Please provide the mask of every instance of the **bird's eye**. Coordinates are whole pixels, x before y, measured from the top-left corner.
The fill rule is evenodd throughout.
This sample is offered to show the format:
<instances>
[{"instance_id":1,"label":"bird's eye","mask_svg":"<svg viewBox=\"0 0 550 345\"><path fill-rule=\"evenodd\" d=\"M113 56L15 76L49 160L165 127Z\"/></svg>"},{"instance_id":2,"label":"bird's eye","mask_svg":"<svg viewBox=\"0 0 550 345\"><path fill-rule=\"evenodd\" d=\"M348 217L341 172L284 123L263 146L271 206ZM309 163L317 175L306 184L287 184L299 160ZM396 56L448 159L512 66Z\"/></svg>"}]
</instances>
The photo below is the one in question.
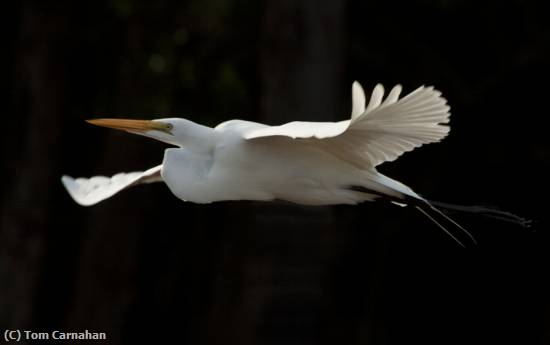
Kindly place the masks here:
<instances>
[{"instance_id":1,"label":"bird's eye","mask_svg":"<svg viewBox=\"0 0 550 345\"><path fill-rule=\"evenodd\" d=\"M166 125L166 129L168 130L172 130L173 129L173 125L169 123L167 124Z\"/></svg>"}]
</instances>

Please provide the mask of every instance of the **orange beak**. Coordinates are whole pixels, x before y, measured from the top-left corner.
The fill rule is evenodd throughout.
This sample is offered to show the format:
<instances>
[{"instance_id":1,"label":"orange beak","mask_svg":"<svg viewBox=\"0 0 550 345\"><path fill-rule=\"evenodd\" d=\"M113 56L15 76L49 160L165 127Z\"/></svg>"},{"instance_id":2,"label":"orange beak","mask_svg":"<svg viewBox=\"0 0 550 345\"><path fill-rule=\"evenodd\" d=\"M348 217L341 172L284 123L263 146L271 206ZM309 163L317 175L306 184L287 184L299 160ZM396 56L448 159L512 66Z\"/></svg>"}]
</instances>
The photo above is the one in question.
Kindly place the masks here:
<instances>
[{"instance_id":1,"label":"orange beak","mask_svg":"<svg viewBox=\"0 0 550 345\"><path fill-rule=\"evenodd\" d=\"M133 132L141 132L141 133L153 130L156 130L169 133L169 128L165 127L167 125L160 122L145 120L118 119L95 119L86 121L94 125L116 129L121 130Z\"/></svg>"},{"instance_id":2,"label":"orange beak","mask_svg":"<svg viewBox=\"0 0 550 345\"><path fill-rule=\"evenodd\" d=\"M142 132L148 131L154 129L152 126L152 121L144 120L115 119L96 119L92 120L87 120L85 121L94 125L127 131L128 130Z\"/></svg>"}]
</instances>

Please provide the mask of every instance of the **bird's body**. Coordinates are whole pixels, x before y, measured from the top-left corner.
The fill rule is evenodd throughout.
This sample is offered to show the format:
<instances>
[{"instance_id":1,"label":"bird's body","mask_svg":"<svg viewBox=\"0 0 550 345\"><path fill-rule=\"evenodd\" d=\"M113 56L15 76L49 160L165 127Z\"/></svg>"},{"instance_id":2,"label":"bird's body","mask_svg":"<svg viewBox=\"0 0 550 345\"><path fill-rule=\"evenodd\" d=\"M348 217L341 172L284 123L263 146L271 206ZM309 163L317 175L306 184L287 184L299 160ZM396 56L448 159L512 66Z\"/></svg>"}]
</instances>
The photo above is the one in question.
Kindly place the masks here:
<instances>
[{"instance_id":1,"label":"bird's body","mask_svg":"<svg viewBox=\"0 0 550 345\"><path fill-rule=\"evenodd\" d=\"M172 192L182 200L203 203L227 200L248 200L267 201L277 199L308 205L353 204L372 199L376 196L351 190L349 186L366 186L382 194L399 194L379 181L385 177L373 170L363 170L335 156L318 146L306 141L290 143L286 138L273 138L269 140L250 142L244 139L239 127L212 129L211 137L215 139L208 146L192 148L172 148L166 150L161 171L161 176Z\"/></svg>"},{"instance_id":2,"label":"bird's body","mask_svg":"<svg viewBox=\"0 0 550 345\"><path fill-rule=\"evenodd\" d=\"M162 164L143 172L117 174L110 178L101 176L75 179L64 175L62 181L73 198L82 205L92 205L109 197L128 187L143 183L164 181L175 196L183 200L198 203L207 203L226 200L255 200L259 201L284 200L299 204L312 205L355 204L365 201L384 199L400 205L410 205L418 208L446 231L445 227L427 213L436 214L463 230L460 226L442 214L427 201L403 184L379 173L375 168L382 163L394 160L402 154L424 144L439 141L448 134L449 108L439 92L430 87L421 87L399 100L401 86L395 86L383 101L384 89L380 84L375 87L368 105L362 88L356 81L352 89L352 119L336 122L292 122L277 127L243 120L226 121L213 129L185 119L171 118L149 121L109 119L90 120L93 124L119 129L153 138L175 146L166 150Z\"/></svg>"},{"instance_id":3,"label":"bird's body","mask_svg":"<svg viewBox=\"0 0 550 345\"><path fill-rule=\"evenodd\" d=\"M226 200L251 200L266 201L278 199L308 205L355 204L385 196L395 201L409 197L424 200L408 187L379 173L375 167L383 162L395 160L401 154L425 143L438 141L448 134L449 108L439 92L430 87L421 87L399 100L400 86L395 86L383 102L383 87L377 84L367 107L363 90L358 83L354 83L353 90L352 119L336 122L292 122L277 127L249 121L231 120L212 128L201 125L185 119L173 118L150 121L118 120L91 120L95 124L120 129L154 138L178 147L166 149L162 165L142 173L118 174L111 178L95 177L88 179L73 179L64 175L63 182L75 200L84 205L94 204L127 187L143 182L164 181L175 195L183 200L198 203L207 203Z\"/></svg>"}]
</instances>

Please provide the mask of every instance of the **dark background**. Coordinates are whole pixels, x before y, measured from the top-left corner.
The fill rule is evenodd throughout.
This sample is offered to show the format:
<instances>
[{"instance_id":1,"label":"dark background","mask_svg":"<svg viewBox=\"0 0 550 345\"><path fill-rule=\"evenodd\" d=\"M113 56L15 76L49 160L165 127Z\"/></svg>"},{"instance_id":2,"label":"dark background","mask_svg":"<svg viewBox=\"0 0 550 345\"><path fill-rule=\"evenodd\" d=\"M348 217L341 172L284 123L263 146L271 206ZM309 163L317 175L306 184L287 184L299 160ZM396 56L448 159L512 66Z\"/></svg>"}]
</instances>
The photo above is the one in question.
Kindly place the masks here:
<instances>
[{"instance_id":1,"label":"dark background","mask_svg":"<svg viewBox=\"0 0 550 345\"><path fill-rule=\"evenodd\" d=\"M420 0L401 3L388 1L240 0L140 1L139 0L50 3L23 1L4 6L2 93L7 96L2 112L2 166L0 250L0 329L51 330L107 332L110 343L132 344L139 340L188 344L502 344L550 344L548 203L549 154L547 112L550 33L549 12L542 1L494 1ZM210 126L235 117L278 125L290 120L342 120L350 114L350 85L358 79L369 93L378 81L389 87L401 82L407 92L423 84L437 86L452 105L451 135L440 144L423 147L379 168L382 172L405 183L426 197L453 203L491 205L537 220L531 230L474 215L453 215L478 238L478 246L463 249L414 210L376 204L328 207L304 207L280 203L230 202L202 205L179 202L163 184L140 186L90 208L81 208L70 199L59 181L61 175L86 176L146 169L160 163L165 146L148 139L86 125L84 119L107 116L146 119L179 115Z\"/></svg>"}]
</instances>

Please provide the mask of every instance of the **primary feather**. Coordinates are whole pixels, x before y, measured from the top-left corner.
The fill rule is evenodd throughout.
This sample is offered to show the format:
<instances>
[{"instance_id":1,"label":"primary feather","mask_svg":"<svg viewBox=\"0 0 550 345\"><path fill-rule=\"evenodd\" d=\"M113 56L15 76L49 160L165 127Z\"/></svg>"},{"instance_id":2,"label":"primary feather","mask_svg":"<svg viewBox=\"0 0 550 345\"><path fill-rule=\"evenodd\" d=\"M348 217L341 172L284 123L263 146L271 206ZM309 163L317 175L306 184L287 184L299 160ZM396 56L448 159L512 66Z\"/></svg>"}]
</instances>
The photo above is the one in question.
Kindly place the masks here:
<instances>
[{"instance_id":1,"label":"primary feather","mask_svg":"<svg viewBox=\"0 0 550 345\"><path fill-rule=\"evenodd\" d=\"M75 179L66 175L62 176L62 182L65 187L73 199L79 204L83 206L90 206L108 198L121 191L127 188L138 184L162 181L160 175L161 165L160 165L143 172L139 172L119 173L111 177L101 176L96 176L88 178L79 178Z\"/></svg>"},{"instance_id":2,"label":"primary feather","mask_svg":"<svg viewBox=\"0 0 550 345\"><path fill-rule=\"evenodd\" d=\"M293 122L278 126L272 126L257 128L252 127L244 133L244 138L251 140L277 136L295 139L324 139L326 143L319 143L330 151L349 162L362 168L373 168L384 162L393 161L402 154L424 144L440 141L448 134L450 128L444 124L449 123L450 109L440 92L431 87L421 87L399 100L401 86L397 85L390 92L387 98L383 101L384 89L380 83L373 90L368 106L365 109L365 103L364 93L359 83L355 82L352 87L353 103L351 120L336 122Z\"/></svg>"}]
</instances>

